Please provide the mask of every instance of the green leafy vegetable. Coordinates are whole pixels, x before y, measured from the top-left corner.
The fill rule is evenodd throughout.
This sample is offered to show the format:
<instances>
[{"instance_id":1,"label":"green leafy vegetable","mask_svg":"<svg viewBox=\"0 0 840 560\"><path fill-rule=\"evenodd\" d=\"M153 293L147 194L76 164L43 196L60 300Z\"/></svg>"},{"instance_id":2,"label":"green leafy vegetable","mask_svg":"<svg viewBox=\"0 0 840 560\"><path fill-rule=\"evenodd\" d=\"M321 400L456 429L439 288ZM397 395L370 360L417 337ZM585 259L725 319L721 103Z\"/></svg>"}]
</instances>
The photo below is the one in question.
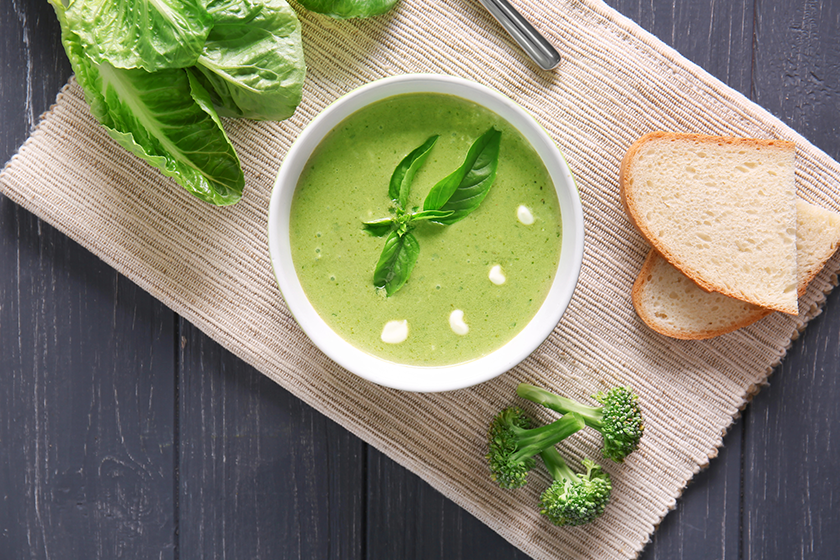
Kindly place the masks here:
<instances>
[{"instance_id":1,"label":"green leafy vegetable","mask_svg":"<svg viewBox=\"0 0 840 560\"><path fill-rule=\"evenodd\" d=\"M390 233L374 272L374 287L385 289L388 296L393 295L405 284L417 260L420 245L410 232L416 222L429 221L446 226L462 219L477 208L486 196L494 180L498 161L501 132L492 127L474 142L468 151L465 163L449 176L438 183L427 197L424 211L407 212L409 194L414 177L427 158L439 136L433 135L407 155L397 166L389 182L389 196L394 205L392 217L363 222L363 229L377 238ZM437 208L429 207L440 202Z\"/></svg>"},{"instance_id":2,"label":"green leafy vegetable","mask_svg":"<svg viewBox=\"0 0 840 560\"><path fill-rule=\"evenodd\" d=\"M117 68L106 62L97 64L87 57L77 34L68 26L60 0L51 0L62 26L62 40L79 83L83 88L92 112L113 139L126 149L177 180L198 198L219 205L233 204L240 199L244 184L244 178L238 158L213 108L207 91L185 69L173 69L150 73L140 69Z\"/></svg>"},{"instance_id":3,"label":"green leafy vegetable","mask_svg":"<svg viewBox=\"0 0 840 560\"><path fill-rule=\"evenodd\" d=\"M398 0L299 0L300 4L309 10L338 19L359 18L370 17L383 14L387 12L396 4Z\"/></svg>"},{"instance_id":4,"label":"green leafy vegetable","mask_svg":"<svg viewBox=\"0 0 840 560\"><path fill-rule=\"evenodd\" d=\"M128 150L176 180L198 198L216 205L230 205L240 200L244 185L244 179L239 160L214 110L207 91L184 69L148 73L140 69L130 70L118 69L104 63L99 68L100 82L108 111L100 119L111 137Z\"/></svg>"},{"instance_id":5,"label":"green leafy vegetable","mask_svg":"<svg viewBox=\"0 0 840 560\"><path fill-rule=\"evenodd\" d=\"M374 285L379 288L384 288L388 296L392 295L404 285L415 265L419 254L419 244L411 232L400 233L398 229L390 234L386 241L374 274Z\"/></svg>"},{"instance_id":6,"label":"green leafy vegetable","mask_svg":"<svg viewBox=\"0 0 840 560\"><path fill-rule=\"evenodd\" d=\"M400 162L392 175L389 186L389 197L396 203L398 208L405 210L410 189L410 186L416 173L425 161L429 153L439 137L439 135L433 135L426 140L423 144L411 152Z\"/></svg>"},{"instance_id":7,"label":"green leafy vegetable","mask_svg":"<svg viewBox=\"0 0 840 560\"><path fill-rule=\"evenodd\" d=\"M397 221L393 218L385 218L368 222L363 222L363 228L369 233L376 237L381 237L391 232Z\"/></svg>"},{"instance_id":8,"label":"green leafy vegetable","mask_svg":"<svg viewBox=\"0 0 840 560\"><path fill-rule=\"evenodd\" d=\"M429 210L425 210L410 214L410 222L415 222L427 220L440 221L441 219L449 217L453 213L449 211Z\"/></svg>"},{"instance_id":9,"label":"green leafy vegetable","mask_svg":"<svg viewBox=\"0 0 840 560\"><path fill-rule=\"evenodd\" d=\"M433 220L441 224L450 225L461 220L477 208L486 196L495 178L497 168L501 133L498 129L492 128L480 137L471 147L464 162L458 169L435 185L424 201L424 210L452 211L449 217Z\"/></svg>"},{"instance_id":10,"label":"green leafy vegetable","mask_svg":"<svg viewBox=\"0 0 840 560\"><path fill-rule=\"evenodd\" d=\"M162 69L182 68L192 66L200 55L214 21L207 11L202 0L70 0L66 8L66 22L77 35L86 55L96 64L107 62L118 68L142 68L150 72ZM59 2L52 0L54 6Z\"/></svg>"},{"instance_id":11,"label":"green leafy vegetable","mask_svg":"<svg viewBox=\"0 0 840 560\"><path fill-rule=\"evenodd\" d=\"M367 222L363 222L363 229L372 235L378 237L386 235L396 227L402 227L409 228L411 224L422 221L431 220L438 220L447 217L453 213L449 211L419 211L421 212L407 213L403 212L397 217L384 218Z\"/></svg>"},{"instance_id":12,"label":"green leafy vegetable","mask_svg":"<svg viewBox=\"0 0 840 560\"><path fill-rule=\"evenodd\" d=\"M209 93L221 117L240 117L258 120L282 120L291 116L301 100L305 69L300 23L294 11L285 0L266 0L253 4L235 0L217 0L209 3L208 8L214 20L213 28L196 63L196 74Z\"/></svg>"}]
</instances>

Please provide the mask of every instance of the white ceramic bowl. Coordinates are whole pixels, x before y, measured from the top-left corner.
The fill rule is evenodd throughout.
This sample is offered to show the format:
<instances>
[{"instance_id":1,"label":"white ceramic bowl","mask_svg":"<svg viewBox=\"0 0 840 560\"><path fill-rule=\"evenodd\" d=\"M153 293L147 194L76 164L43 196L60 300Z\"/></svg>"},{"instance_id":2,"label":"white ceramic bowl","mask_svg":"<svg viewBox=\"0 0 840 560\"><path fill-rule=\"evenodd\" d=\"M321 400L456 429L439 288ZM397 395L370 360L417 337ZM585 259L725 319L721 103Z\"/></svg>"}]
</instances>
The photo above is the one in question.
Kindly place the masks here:
<instances>
[{"instance_id":1,"label":"white ceramic bowl","mask_svg":"<svg viewBox=\"0 0 840 560\"><path fill-rule=\"evenodd\" d=\"M270 203L268 225L269 250L274 273L288 307L303 330L324 353L341 366L365 379L384 386L411 391L432 392L458 389L484 382L514 367L538 347L556 327L571 299L578 278L582 260L584 235L582 208L574 180L562 154L545 130L521 107L510 99L492 89L464 79L445 75L416 74L385 78L365 85L340 98L311 121L291 147L277 176ZM555 185L562 217L562 245L557 274L544 302L532 320L508 343L484 357L456 365L424 367L399 364L373 356L354 347L339 336L322 320L308 300L295 273L289 239L289 218L293 194L300 174L313 151L328 132L350 115L371 103L396 95L419 92L428 92L455 95L483 106L504 118L526 137L542 159Z\"/></svg>"}]
</instances>

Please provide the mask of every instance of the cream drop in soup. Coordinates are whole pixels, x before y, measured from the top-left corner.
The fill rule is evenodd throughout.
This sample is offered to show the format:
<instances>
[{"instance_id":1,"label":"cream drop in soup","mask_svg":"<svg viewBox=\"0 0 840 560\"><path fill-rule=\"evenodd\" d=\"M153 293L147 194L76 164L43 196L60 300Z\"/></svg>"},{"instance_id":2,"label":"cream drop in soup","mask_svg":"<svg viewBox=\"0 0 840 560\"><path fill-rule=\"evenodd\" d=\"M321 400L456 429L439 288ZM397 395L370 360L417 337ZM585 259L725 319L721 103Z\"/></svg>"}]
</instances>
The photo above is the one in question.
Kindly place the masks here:
<instances>
[{"instance_id":1,"label":"cream drop in soup","mask_svg":"<svg viewBox=\"0 0 840 560\"><path fill-rule=\"evenodd\" d=\"M296 187L291 210L290 238L295 269L308 299L327 324L354 347L387 360L412 365L449 365L476 359L504 345L530 321L544 300L556 274L561 248L561 218L555 188L542 162L525 137L497 115L473 103L454 96L427 93L396 96L374 103L348 117L326 136L307 162ZM440 135L412 182L406 210L420 209L432 186L461 166L472 144L492 126L501 131L496 179L480 206L460 221L446 226L423 220L411 224L411 233L419 246L416 263L403 287L391 295L374 286L373 278L386 238L369 234L361 224L394 215L395 207L389 196L389 183L394 170L404 158L433 135Z\"/></svg>"}]
</instances>

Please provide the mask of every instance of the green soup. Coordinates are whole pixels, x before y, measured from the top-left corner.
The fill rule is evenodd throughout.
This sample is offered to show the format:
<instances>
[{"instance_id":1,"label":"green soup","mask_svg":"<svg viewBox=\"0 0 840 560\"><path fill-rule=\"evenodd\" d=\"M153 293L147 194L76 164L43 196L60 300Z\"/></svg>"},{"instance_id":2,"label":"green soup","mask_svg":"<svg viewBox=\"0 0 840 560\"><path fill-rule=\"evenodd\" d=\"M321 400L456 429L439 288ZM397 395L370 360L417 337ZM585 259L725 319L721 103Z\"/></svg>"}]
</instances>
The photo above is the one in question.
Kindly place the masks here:
<instances>
[{"instance_id":1,"label":"green soup","mask_svg":"<svg viewBox=\"0 0 840 560\"><path fill-rule=\"evenodd\" d=\"M445 365L474 360L504 345L530 321L544 300L557 270L561 244L561 218L555 189L546 168L525 137L499 116L473 103L454 96L427 93L401 95L379 101L349 116L327 135L309 159L301 175L292 201L290 239L295 269L309 301L330 327L355 347L373 355L402 364ZM417 263L405 286L390 297L373 286L373 274L385 241L364 232L361 222L389 216L388 182L401 159L435 133L441 136L413 181L408 207L420 206L433 185L462 164L471 144L492 125L502 131L496 180L478 210L449 227L421 221L413 231L421 247ZM404 321L409 333L402 343L383 342L383 328L391 321ZM453 311L462 311L462 321L449 322Z\"/></svg>"}]
</instances>

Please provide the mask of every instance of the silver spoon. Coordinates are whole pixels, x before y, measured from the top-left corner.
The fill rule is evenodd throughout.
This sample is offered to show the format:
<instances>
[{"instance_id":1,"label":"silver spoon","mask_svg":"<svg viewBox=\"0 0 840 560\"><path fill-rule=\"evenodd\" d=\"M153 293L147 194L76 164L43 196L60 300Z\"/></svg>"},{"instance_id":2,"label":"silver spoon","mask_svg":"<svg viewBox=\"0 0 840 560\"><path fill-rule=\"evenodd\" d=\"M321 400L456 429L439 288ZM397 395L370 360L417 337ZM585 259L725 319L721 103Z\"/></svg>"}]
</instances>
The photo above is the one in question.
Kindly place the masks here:
<instances>
[{"instance_id":1,"label":"silver spoon","mask_svg":"<svg viewBox=\"0 0 840 560\"><path fill-rule=\"evenodd\" d=\"M478 0L531 58L544 70L554 69L560 62L560 55L550 43L506 0Z\"/></svg>"}]
</instances>

